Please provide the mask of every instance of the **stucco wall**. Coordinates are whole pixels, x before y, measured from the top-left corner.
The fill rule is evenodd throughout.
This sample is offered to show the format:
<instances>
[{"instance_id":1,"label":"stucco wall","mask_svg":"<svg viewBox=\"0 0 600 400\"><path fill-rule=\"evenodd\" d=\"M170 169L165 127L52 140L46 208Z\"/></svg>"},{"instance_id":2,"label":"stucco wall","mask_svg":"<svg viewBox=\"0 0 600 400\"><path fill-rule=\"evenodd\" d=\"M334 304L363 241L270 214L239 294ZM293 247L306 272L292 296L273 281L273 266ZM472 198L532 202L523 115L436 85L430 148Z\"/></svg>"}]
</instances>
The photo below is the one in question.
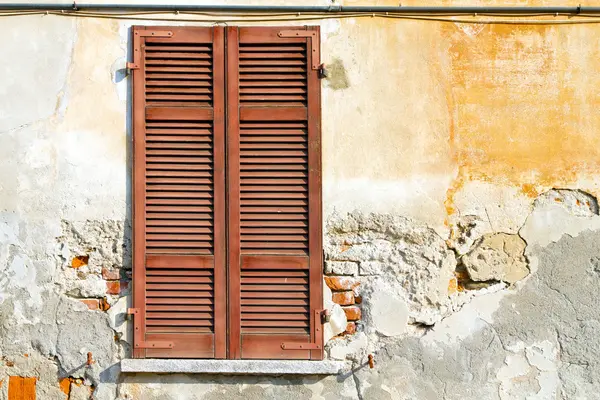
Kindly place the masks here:
<instances>
[{"instance_id":1,"label":"stucco wall","mask_svg":"<svg viewBox=\"0 0 600 400\"><path fill-rule=\"evenodd\" d=\"M327 327L328 337L348 331L327 342L328 358L348 361L343 376L290 378L120 374L119 360L129 355L130 337L124 315L130 292L130 86L125 72L131 24L177 24L181 22L159 22L39 15L0 18L0 331L0 400L9 399L9 390L35 382L38 399L135 399L555 399L600 399L599 311L600 219L596 197L600 192L598 102L600 27L594 24L553 25L533 24L521 25L403 20L368 17L309 21L322 28L322 61L328 65L329 77L322 81L323 170L325 270L331 276L324 297L335 318ZM349 329L347 317L360 311L362 317ZM532 5L558 5L559 1L528 1ZM375 369L366 367L368 353L375 356ZM93 353L94 363L86 367L87 352ZM352 295L352 306L338 299ZM488 0L485 5L506 5Z\"/></svg>"}]
</instances>

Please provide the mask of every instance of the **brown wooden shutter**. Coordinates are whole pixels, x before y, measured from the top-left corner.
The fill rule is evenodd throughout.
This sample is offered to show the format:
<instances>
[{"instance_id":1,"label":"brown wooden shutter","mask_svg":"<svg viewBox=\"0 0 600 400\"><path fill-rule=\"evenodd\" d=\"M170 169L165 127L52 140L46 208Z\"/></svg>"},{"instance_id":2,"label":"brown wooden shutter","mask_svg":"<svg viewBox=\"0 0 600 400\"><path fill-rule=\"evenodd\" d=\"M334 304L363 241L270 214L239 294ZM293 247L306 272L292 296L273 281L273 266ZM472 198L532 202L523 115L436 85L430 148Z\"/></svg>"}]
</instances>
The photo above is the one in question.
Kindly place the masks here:
<instances>
[{"instance_id":1,"label":"brown wooden shutter","mask_svg":"<svg viewBox=\"0 0 600 400\"><path fill-rule=\"evenodd\" d=\"M224 28L172 27L133 27L134 61L130 66L133 70L134 172L133 214L134 232L134 310L134 357L224 358L226 353L225 195L224 76Z\"/></svg>"},{"instance_id":2,"label":"brown wooden shutter","mask_svg":"<svg viewBox=\"0 0 600 400\"><path fill-rule=\"evenodd\" d=\"M322 277L320 119L320 86L317 70L312 68L313 52L318 53L318 27L237 28L232 26L227 33L228 125L229 296L230 358L322 359L322 327L320 319L322 304ZM300 37L280 37L282 31L298 32Z\"/></svg>"}]
</instances>

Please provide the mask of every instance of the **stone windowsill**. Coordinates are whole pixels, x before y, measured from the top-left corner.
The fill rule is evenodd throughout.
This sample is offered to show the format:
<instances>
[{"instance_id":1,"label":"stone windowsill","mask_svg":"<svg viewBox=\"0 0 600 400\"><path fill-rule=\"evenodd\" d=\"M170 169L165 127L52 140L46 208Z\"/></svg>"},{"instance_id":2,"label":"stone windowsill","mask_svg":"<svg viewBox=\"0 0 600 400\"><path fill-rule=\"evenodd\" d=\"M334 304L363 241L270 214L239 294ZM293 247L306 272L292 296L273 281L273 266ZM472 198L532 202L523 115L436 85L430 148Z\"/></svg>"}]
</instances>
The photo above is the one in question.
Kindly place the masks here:
<instances>
[{"instance_id":1,"label":"stone windowsill","mask_svg":"<svg viewBox=\"0 0 600 400\"><path fill-rule=\"evenodd\" d=\"M204 360L182 359L123 359L121 363L121 371L125 373L170 373L248 375L335 375L341 373L346 363L339 361L269 360Z\"/></svg>"}]
</instances>

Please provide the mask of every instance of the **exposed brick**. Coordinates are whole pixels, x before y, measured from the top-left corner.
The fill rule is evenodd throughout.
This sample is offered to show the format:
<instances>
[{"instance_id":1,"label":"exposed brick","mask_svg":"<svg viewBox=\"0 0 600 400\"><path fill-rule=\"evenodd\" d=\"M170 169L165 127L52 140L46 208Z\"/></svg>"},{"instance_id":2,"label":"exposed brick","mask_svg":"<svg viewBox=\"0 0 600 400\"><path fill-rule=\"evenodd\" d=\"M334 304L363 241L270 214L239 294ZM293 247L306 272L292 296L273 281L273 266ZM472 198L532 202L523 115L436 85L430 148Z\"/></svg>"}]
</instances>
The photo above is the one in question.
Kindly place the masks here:
<instances>
[{"instance_id":1,"label":"exposed brick","mask_svg":"<svg viewBox=\"0 0 600 400\"><path fill-rule=\"evenodd\" d=\"M102 311L107 311L109 308L110 310L110 305L107 301L106 297L99 299L99 309Z\"/></svg>"},{"instance_id":2,"label":"exposed brick","mask_svg":"<svg viewBox=\"0 0 600 400\"><path fill-rule=\"evenodd\" d=\"M333 290L352 290L356 287L361 284L354 279L349 277L343 276L326 276L325 281L328 287Z\"/></svg>"},{"instance_id":3,"label":"exposed brick","mask_svg":"<svg viewBox=\"0 0 600 400\"><path fill-rule=\"evenodd\" d=\"M68 400L70 394L70 390L71 380L68 378L64 378L59 381L59 386L61 390L67 397Z\"/></svg>"},{"instance_id":4,"label":"exposed brick","mask_svg":"<svg viewBox=\"0 0 600 400\"><path fill-rule=\"evenodd\" d=\"M354 296L353 292L349 291L347 292L336 292L332 294L332 298L333 302L342 305L353 305L355 302Z\"/></svg>"},{"instance_id":5,"label":"exposed brick","mask_svg":"<svg viewBox=\"0 0 600 400\"><path fill-rule=\"evenodd\" d=\"M345 333L348 334L354 334L356 331L356 324L353 322L348 322L346 329L345 328Z\"/></svg>"},{"instance_id":6,"label":"exposed brick","mask_svg":"<svg viewBox=\"0 0 600 400\"><path fill-rule=\"evenodd\" d=\"M355 295L355 303L357 304L361 304L363 299L362 300L362 296L359 296Z\"/></svg>"},{"instance_id":7,"label":"exposed brick","mask_svg":"<svg viewBox=\"0 0 600 400\"><path fill-rule=\"evenodd\" d=\"M345 307L343 308L346 315L348 321L353 321L360 320L361 318L361 310L359 307L355 306L351 306L349 307Z\"/></svg>"},{"instance_id":8,"label":"exposed brick","mask_svg":"<svg viewBox=\"0 0 600 400\"><path fill-rule=\"evenodd\" d=\"M106 284L107 289L106 292L108 294L114 295L118 295L120 292L120 281L116 280L117 281L107 281Z\"/></svg>"},{"instance_id":9,"label":"exposed brick","mask_svg":"<svg viewBox=\"0 0 600 400\"><path fill-rule=\"evenodd\" d=\"M79 301L83 303L91 310L98 310L99 308L99 300L97 299L83 299Z\"/></svg>"},{"instance_id":10,"label":"exposed brick","mask_svg":"<svg viewBox=\"0 0 600 400\"><path fill-rule=\"evenodd\" d=\"M103 267L102 270L102 275L103 279L108 280L119 280L120 278L120 271L118 270L110 269Z\"/></svg>"},{"instance_id":11,"label":"exposed brick","mask_svg":"<svg viewBox=\"0 0 600 400\"><path fill-rule=\"evenodd\" d=\"M451 295L457 292L458 290L458 282L456 278L453 278L449 280L448 289L448 295Z\"/></svg>"},{"instance_id":12,"label":"exposed brick","mask_svg":"<svg viewBox=\"0 0 600 400\"><path fill-rule=\"evenodd\" d=\"M36 400L36 384L37 378L33 377L9 376L8 395L8 400Z\"/></svg>"},{"instance_id":13,"label":"exposed brick","mask_svg":"<svg viewBox=\"0 0 600 400\"><path fill-rule=\"evenodd\" d=\"M74 268L79 268L88 264L89 258L89 256L87 255L83 255L81 256L77 256L72 259L72 261L71 266Z\"/></svg>"}]
</instances>

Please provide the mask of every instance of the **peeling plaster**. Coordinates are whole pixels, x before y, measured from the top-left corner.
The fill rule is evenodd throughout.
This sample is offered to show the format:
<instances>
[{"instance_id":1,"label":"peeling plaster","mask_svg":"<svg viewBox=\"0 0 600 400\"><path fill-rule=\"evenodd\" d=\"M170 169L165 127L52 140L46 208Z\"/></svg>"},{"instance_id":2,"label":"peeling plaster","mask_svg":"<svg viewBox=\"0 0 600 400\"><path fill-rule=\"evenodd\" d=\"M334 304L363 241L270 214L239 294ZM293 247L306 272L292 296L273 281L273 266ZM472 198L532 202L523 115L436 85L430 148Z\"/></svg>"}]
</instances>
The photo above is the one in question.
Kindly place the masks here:
<instances>
[{"instance_id":1,"label":"peeling plaster","mask_svg":"<svg viewBox=\"0 0 600 400\"><path fill-rule=\"evenodd\" d=\"M360 284L364 319L357 324L357 334L339 337L348 319L326 289L323 299L333 318L325 327L329 357L348 361L348 370L341 376L318 378L211 377L120 374L118 361L129 355L131 334L123 315L131 299L126 292L107 296L102 267L117 270L126 281L131 266L129 213L128 126L129 80L125 75L131 21L34 16L8 20L0 29L9 39L0 46L9 61L0 72L11 78L0 93L0 383L10 376L36 376L38 398L65 400L58 380L71 378L71 400L87 398L92 390L97 400L317 398L324 399L545 399L550 398L599 399L598 313L599 237L596 116L593 112L595 76L589 74L598 59L595 28L518 27L397 21L370 18L321 21L323 61L331 65L337 82L322 89L325 247L326 267L330 273L354 277ZM459 278L460 258L476 249L481 238L499 234L523 237L530 275L501 284L502 274L492 275L493 280L468 287ZM105 299L109 311L89 310L79 299ZM73 269L73 257L90 257L85 264ZM91 350L97 363L85 367L87 352ZM375 355L375 369L367 368L368 354ZM0 400L7 397L7 384L0 385ZM494 265L504 274L507 262Z\"/></svg>"}]
</instances>

